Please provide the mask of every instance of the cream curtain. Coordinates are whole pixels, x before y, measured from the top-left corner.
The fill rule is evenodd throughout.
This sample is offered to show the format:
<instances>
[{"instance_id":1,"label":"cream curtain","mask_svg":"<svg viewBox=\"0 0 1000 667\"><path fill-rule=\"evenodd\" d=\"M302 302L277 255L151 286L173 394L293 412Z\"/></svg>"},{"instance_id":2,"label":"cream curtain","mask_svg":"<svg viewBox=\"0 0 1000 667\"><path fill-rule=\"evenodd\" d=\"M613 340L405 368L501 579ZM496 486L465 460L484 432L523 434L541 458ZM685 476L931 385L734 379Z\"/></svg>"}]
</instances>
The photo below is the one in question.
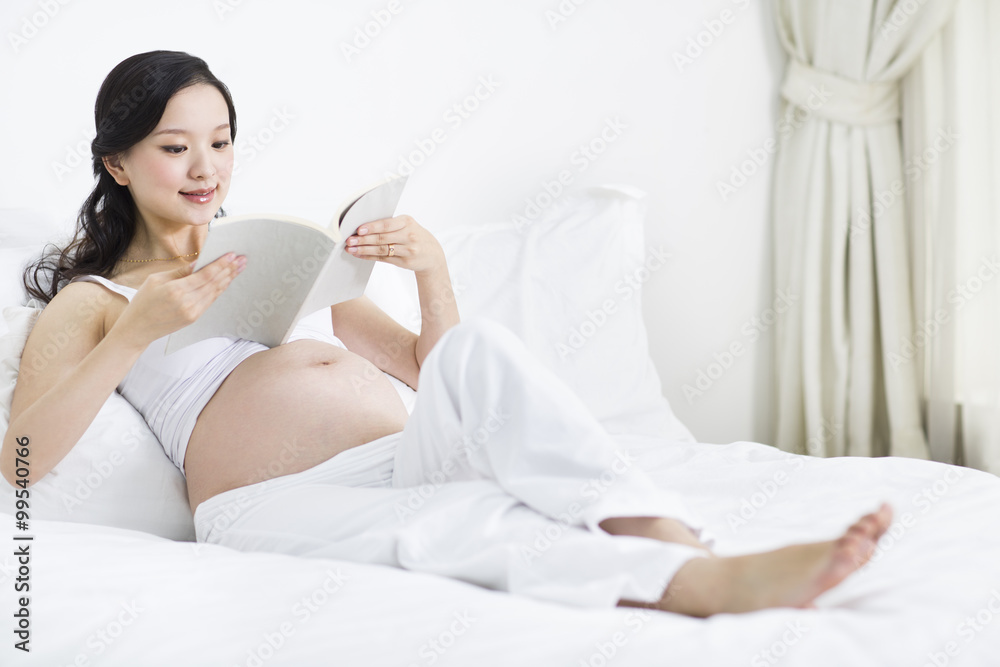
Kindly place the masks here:
<instances>
[{"instance_id":1,"label":"cream curtain","mask_svg":"<svg viewBox=\"0 0 1000 667\"><path fill-rule=\"evenodd\" d=\"M928 457L928 446L921 423L917 371L900 342L912 335L914 298L910 275L911 239L906 221L905 180L901 146L899 82L953 13L954 0L775 0L778 33L790 60L782 88L784 123L776 160L772 210L775 256L775 287L798 297L776 326L777 446L786 451L824 456L843 455Z\"/></svg>"},{"instance_id":2,"label":"cream curtain","mask_svg":"<svg viewBox=\"0 0 1000 667\"><path fill-rule=\"evenodd\" d=\"M911 344L917 351L915 365L925 402L927 432L932 458L1000 474L1000 3L995 0L958 0L953 18L933 40L902 83L904 158L908 168L907 206L913 213L913 264L922 279L915 282L916 325Z\"/></svg>"}]
</instances>

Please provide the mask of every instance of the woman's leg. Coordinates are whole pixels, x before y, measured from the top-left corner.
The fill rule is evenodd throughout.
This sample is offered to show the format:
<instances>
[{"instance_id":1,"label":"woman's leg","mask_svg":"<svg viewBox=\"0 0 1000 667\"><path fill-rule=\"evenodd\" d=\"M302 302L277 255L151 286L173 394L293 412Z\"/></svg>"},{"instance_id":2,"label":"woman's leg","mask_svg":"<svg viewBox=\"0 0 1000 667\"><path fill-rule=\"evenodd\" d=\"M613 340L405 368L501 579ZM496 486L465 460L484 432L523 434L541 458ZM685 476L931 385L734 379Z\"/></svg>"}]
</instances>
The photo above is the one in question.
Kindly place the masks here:
<instances>
[{"instance_id":1,"label":"woman's leg","mask_svg":"<svg viewBox=\"0 0 1000 667\"><path fill-rule=\"evenodd\" d=\"M199 505L194 516L198 541L250 552L270 552L388 566L449 577L488 588L543 600L585 607L613 607L623 599L653 604L661 599L668 582L682 565L703 552L692 547L633 537L613 537L541 515L507 493L491 480L473 480L445 484L433 494L422 496L414 489L343 487L357 477L355 464L362 463L360 454L338 461L341 454L308 470L219 494Z\"/></svg>"},{"instance_id":2,"label":"woman's leg","mask_svg":"<svg viewBox=\"0 0 1000 667\"><path fill-rule=\"evenodd\" d=\"M613 517L605 519L599 523L600 527L610 534L615 535L625 535L645 537L666 542L685 544L710 551L708 547L699 540L687 526L677 520L661 517Z\"/></svg>"},{"instance_id":3,"label":"woman's leg","mask_svg":"<svg viewBox=\"0 0 1000 667\"><path fill-rule=\"evenodd\" d=\"M678 495L659 488L626 452L622 451L578 397L561 379L544 367L510 330L495 321L481 318L464 321L446 332L427 356L421 368L416 403L397 450L393 483L397 488L420 487L431 493L446 482L491 478L513 496L548 517L572 516L574 524L610 534L640 536L706 548L697 538L703 534L702 521L689 510Z\"/></svg>"},{"instance_id":4,"label":"woman's leg","mask_svg":"<svg viewBox=\"0 0 1000 667\"><path fill-rule=\"evenodd\" d=\"M684 516L683 507L667 494L657 495L650 481L605 447L594 428L576 429L536 414L548 426L540 453L514 438L508 441L516 457L494 445L517 429L539 434L516 416L532 415L535 405L552 404L533 381L525 386L539 401L514 400L509 407L493 402L493 421L471 430L455 427L454 414L438 404L440 400L464 401L465 395L445 393L422 375L420 389L425 404L414 407L415 427L401 433L397 448L385 450L378 444L347 451L308 470L227 492L202 503L194 514L198 540L246 551L267 551L391 566L443 575L487 587L542 599L584 606L639 605L696 615L756 609L766 606L801 606L856 568L866 546L887 523L886 516L852 529L840 540L733 558L709 558L706 551L684 541L684 534L662 534L654 539L610 535L596 525L620 527L615 519L643 523L642 516ZM504 359L484 348L483 335L459 329L451 347L489 363L469 365L512 383L516 373L496 373ZM560 454L558 441L564 428L583 437L585 450L597 455L607 467L595 466L586 457ZM499 463L501 476L545 508L545 514L524 504L489 476ZM543 461L547 475L533 480L520 456ZM354 484L377 482L374 465L395 488L353 488ZM423 462L428 476L418 475L413 486L398 483ZM442 416L440 435L420 417L439 411ZM473 439L443 440L439 436L470 435ZM543 491L550 482L557 493L549 498ZM499 437L501 427L513 428ZM570 472L557 465L562 459Z\"/></svg>"},{"instance_id":5,"label":"woman's leg","mask_svg":"<svg viewBox=\"0 0 1000 667\"><path fill-rule=\"evenodd\" d=\"M455 326L443 336L422 365L417 404L395 447L390 488L354 488L357 472L380 464L365 457L381 450L367 445L343 453L307 471L233 491L206 502L196 510L197 539L250 551L260 550L361 561L444 575L495 589L582 606L612 606L625 599L656 603L676 571L691 559L708 555L703 546L608 533L597 525L610 517L675 515L697 526L678 499L660 490L608 436L571 391L554 376L529 365L530 357L513 334L490 321L471 321Z\"/></svg>"},{"instance_id":6,"label":"woman's leg","mask_svg":"<svg viewBox=\"0 0 1000 667\"><path fill-rule=\"evenodd\" d=\"M653 538L673 548L670 584L652 605L660 609L698 616L779 606L804 606L866 562L892 517L888 506L861 518L837 540L791 546L773 551L730 558L715 558L703 543L706 534L699 519L688 511L680 497L661 489L621 450L570 388L539 364L515 335L500 324L483 319L464 321L444 334L422 365L417 401L396 453L393 486L418 488L431 495L447 481L491 479L515 497L547 517L572 517L573 523L597 532ZM623 595L620 605L645 604Z\"/></svg>"}]
</instances>

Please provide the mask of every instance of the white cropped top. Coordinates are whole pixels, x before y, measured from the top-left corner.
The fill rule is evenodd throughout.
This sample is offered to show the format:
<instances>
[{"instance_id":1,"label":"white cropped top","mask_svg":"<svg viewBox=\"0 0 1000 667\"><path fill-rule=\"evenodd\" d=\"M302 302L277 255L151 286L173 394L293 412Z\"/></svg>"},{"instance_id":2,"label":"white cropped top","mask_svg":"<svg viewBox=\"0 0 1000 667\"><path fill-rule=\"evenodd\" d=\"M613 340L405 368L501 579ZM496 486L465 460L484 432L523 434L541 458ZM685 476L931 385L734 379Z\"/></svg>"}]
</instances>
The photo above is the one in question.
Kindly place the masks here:
<instances>
[{"instance_id":1,"label":"white cropped top","mask_svg":"<svg viewBox=\"0 0 1000 667\"><path fill-rule=\"evenodd\" d=\"M169 459L184 473L184 459L189 439L199 415L228 375L248 356L270 348L257 342L230 336L209 338L181 349L169 355L164 354L167 336L151 342L117 387L117 391L140 413L160 443ZM322 340L346 349L339 338L300 323L286 342L302 339ZM137 290L96 275L76 276L73 280L97 282L131 301Z\"/></svg>"}]
</instances>

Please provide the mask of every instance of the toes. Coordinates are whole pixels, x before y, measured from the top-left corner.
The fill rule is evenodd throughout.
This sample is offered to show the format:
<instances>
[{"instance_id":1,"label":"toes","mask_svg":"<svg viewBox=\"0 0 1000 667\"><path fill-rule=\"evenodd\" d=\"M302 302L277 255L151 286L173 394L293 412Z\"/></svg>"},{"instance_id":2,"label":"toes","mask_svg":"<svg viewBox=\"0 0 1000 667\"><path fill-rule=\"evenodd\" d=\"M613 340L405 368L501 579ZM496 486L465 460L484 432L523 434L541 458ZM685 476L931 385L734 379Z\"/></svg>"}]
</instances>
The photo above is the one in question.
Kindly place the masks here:
<instances>
[{"instance_id":1,"label":"toes","mask_svg":"<svg viewBox=\"0 0 1000 667\"><path fill-rule=\"evenodd\" d=\"M886 529L891 523L894 513L892 507L887 503L883 503L878 512L880 523Z\"/></svg>"},{"instance_id":2,"label":"toes","mask_svg":"<svg viewBox=\"0 0 1000 667\"><path fill-rule=\"evenodd\" d=\"M848 533L857 533L869 536L875 541L889 528L893 514L891 507L887 503L883 503L877 511L863 516L848 529Z\"/></svg>"},{"instance_id":3,"label":"toes","mask_svg":"<svg viewBox=\"0 0 1000 667\"><path fill-rule=\"evenodd\" d=\"M883 503L877 512L872 515L874 524L875 539L877 539L888 530L893 518L893 511L890 505Z\"/></svg>"},{"instance_id":4,"label":"toes","mask_svg":"<svg viewBox=\"0 0 1000 667\"><path fill-rule=\"evenodd\" d=\"M876 544L870 537L861 534L849 532L837 541L835 557L840 563L852 565L851 570L859 568L869 560L874 552Z\"/></svg>"},{"instance_id":5,"label":"toes","mask_svg":"<svg viewBox=\"0 0 1000 667\"><path fill-rule=\"evenodd\" d=\"M877 535L882 532L876 518L870 515L866 515L848 528L845 534L853 535L857 535L862 537L875 539Z\"/></svg>"}]
</instances>

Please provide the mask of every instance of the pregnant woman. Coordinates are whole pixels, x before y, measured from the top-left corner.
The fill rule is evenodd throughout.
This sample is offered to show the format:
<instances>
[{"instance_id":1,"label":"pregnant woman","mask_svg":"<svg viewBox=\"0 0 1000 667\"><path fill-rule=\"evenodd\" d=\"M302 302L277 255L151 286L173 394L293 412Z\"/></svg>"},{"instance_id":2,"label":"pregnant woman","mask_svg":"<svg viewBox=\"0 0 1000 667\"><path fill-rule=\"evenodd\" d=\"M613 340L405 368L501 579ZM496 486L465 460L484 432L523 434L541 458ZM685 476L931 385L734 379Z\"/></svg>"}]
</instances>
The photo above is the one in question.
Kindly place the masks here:
<instances>
[{"instance_id":1,"label":"pregnant woman","mask_svg":"<svg viewBox=\"0 0 1000 667\"><path fill-rule=\"evenodd\" d=\"M460 323L443 251L432 235L407 215L363 224L344 250L366 260L388 262L415 272L423 318L419 337L406 330L364 297L330 307L334 338L298 327L288 343L271 348L243 339L219 336L164 355L166 336L196 320L239 274L248 258L225 255L192 273L193 263L229 190L237 119L229 92L202 60L180 52L156 51L130 57L109 72L94 106L97 134L91 145L96 187L80 211L77 234L69 246L25 273L28 292L47 303L25 346L11 416L0 459L2 476L14 483L15 438L30 437L30 483L46 475L77 442L115 389L136 406L186 480L199 540L238 548L348 559L447 575L491 588L580 605L640 605L699 616L780 606L804 607L866 562L892 518L888 506L862 517L835 540L790 546L775 551L725 558L710 552L711 538L679 498L656 486L616 445L568 387L536 363L518 339L501 325L478 319ZM388 375L420 391L410 416ZM68 341L53 355L47 341L58 331ZM38 280L39 272L53 275L48 284Z\"/></svg>"}]
</instances>

